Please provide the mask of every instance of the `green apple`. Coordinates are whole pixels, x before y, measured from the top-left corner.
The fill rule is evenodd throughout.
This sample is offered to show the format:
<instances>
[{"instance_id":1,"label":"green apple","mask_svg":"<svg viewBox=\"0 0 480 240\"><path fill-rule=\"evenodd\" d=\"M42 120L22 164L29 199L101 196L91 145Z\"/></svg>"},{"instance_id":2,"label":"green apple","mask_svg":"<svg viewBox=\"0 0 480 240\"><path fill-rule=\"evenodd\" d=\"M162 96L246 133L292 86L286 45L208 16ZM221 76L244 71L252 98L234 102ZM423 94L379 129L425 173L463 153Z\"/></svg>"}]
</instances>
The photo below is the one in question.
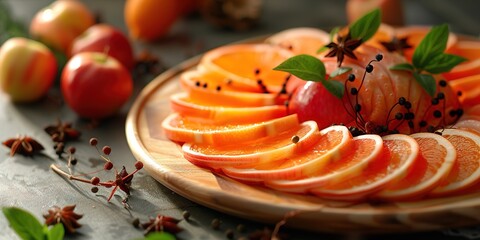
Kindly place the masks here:
<instances>
[{"instance_id":1,"label":"green apple","mask_svg":"<svg viewBox=\"0 0 480 240\"><path fill-rule=\"evenodd\" d=\"M57 71L57 62L51 50L43 44L34 40L18 37L7 40L0 49L0 88L9 95L12 101L17 102L32 102L37 100L46 95L53 83L55 79Z\"/></svg>"}]
</instances>

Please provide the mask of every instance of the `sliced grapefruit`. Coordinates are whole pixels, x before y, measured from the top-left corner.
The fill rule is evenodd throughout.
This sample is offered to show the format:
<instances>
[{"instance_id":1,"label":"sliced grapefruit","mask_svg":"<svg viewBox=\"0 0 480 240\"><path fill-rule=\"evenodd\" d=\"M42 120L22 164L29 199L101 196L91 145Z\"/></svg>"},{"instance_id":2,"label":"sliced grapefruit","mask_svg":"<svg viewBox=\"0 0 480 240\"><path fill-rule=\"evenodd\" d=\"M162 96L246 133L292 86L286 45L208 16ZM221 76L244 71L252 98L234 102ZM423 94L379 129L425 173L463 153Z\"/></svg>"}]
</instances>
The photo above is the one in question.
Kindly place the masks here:
<instances>
[{"instance_id":1,"label":"sliced grapefruit","mask_svg":"<svg viewBox=\"0 0 480 240\"><path fill-rule=\"evenodd\" d=\"M318 50L330 42L330 35L326 32L316 28L300 27L298 28L293 28L282 31L273 35L265 40L266 43L284 48L291 51L296 55L299 54L303 54L316 55Z\"/></svg>"},{"instance_id":2,"label":"sliced grapefruit","mask_svg":"<svg viewBox=\"0 0 480 240\"><path fill-rule=\"evenodd\" d=\"M452 143L457 153L456 161L445 182L430 192L430 196L444 196L458 193L462 193L471 187L480 182L480 136L471 132L457 129L445 129L442 134L446 139Z\"/></svg>"},{"instance_id":3,"label":"sliced grapefruit","mask_svg":"<svg viewBox=\"0 0 480 240\"><path fill-rule=\"evenodd\" d=\"M450 85L455 92L461 92L461 95L458 97L463 107L469 107L480 104L480 89L477 87L480 83L480 70L478 74L469 76L457 79L449 82Z\"/></svg>"},{"instance_id":4,"label":"sliced grapefruit","mask_svg":"<svg viewBox=\"0 0 480 240\"><path fill-rule=\"evenodd\" d=\"M317 124L313 121L307 121L296 127L292 128L277 135L257 139L252 141L240 142L233 142L220 146L213 146L206 144L199 144L185 143L182 147L185 158L191 162L197 165L213 169L218 169L222 167L251 167L255 165L262 164L290 157L296 153L305 151L318 141L320 136ZM293 136L298 136L298 142L292 140Z\"/></svg>"},{"instance_id":5,"label":"sliced grapefruit","mask_svg":"<svg viewBox=\"0 0 480 240\"><path fill-rule=\"evenodd\" d=\"M464 40L459 40L452 48L452 52L457 55L461 56L467 59L472 61L473 60L480 58L480 42L478 41Z\"/></svg>"},{"instance_id":6,"label":"sliced grapefruit","mask_svg":"<svg viewBox=\"0 0 480 240\"><path fill-rule=\"evenodd\" d=\"M452 128L469 131L474 133L476 134L480 134L480 120L474 119L465 119L463 120L459 120L456 124L452 126Z\"/></svg>"},{"instance_id":7,"label":"sliced grapefruit","mask_svg":"<svg viewBox=\"0 0 480 240\"><path fill-rule=\"evenodd\" d=\"M338 183L362 174L362 171L374 160L381 155L383 148L383 139L378 135L363 135L353 138L351 149L347 154L343 154L342 158L339 160L331 162L322 169L302 179L296 180L281 180L267 181L266 185L275 189L288 192L305 193L310 189L322 187L331 184Z\"/></svg>"},{"instance_id":8,"label":"sliced grapefruit","mask_svg":"<svg viewBox=\"0 0 480 240\"><path fill-rule=\"evenodd\" d=\"M280 47L267 44L238 44L224 46L211 50L204 54L198 66L207 71L212 71L222 75L229 79L233 85L242 89L255 92L265 92L265 91L277 93L281 91L283 85L289 77L289 73L274 70L272 69L287 59L293 56L293 53Z\"/></svg>"},{"instance_id":9,"label":"sliced grapefruit","mask_svg":"<svg viewBox=\"0 0 480 240\"><path fill-rule=\"evenodd\" d=\"M256 107L235 107L225 106L218 103L214 105L208 105L212 102L206 102L201 99L195 99L189 98L185 92L175 94L170 97L170 101L172 109L182 115L186 116L206 119L217 124L243 124L252 123L270 120L288 115L288 109L282 105L275 105Z\"/></svg>"},{"instance_id":10,"label":"sliced grapefruit","mask_svg":"<svg viewBox=\"0 0 480 240\"><path fill-rule=\"evenodd\" d=\"M383 150L381 155L371 162L368 165L362 172L362 174L338 183L316 188L312 188L308 191L320 197L329 199L351 201L357 201L364 200L373 194L381 190L387 186L401 180L412 169L413 165L419 154L419 147L417 142L411 136L400 134L387 135L383 137Z\"/></svg>"},{"instance_id":11,"label":"sliced grapefruit","mask_svg":"<svg viewBox=\"0 0 480 240\"><path fill-rule=\"evenodd\" d=\"M257 182L263 180L268 181L280 179L297 179L307 177L323 171L324 168L330 168L330 164L334 165L338 162L343 161L342 159L351 149L352 137L348 129L344 126L331 126L320 131L320 140L309 150L275 162L256 166L249 169L228 168L222 169L226 175L236 179L247 181L253 181Z\"/></svg>"},{"instance_id":12,"label":"sliced grapefruit","mask_svg":"<svg viewBox=\"0 0 480 240\"><path fill-rule=\"evenodd\" d=\"M448 72L442 74L445 79L452 81L458 79L466 78L470 76L479 75L480 73L480 59L473 59L475 60L468 61L461 63L453 68Z\"/></svg>"},{"instance_id":13,"label":"sliced grapefruit","mask_svg":"<svg viewBox=\"0 0 480 240\"><path fill-rule=\"evenodd\" d=\"M418 158L415 162L412 171L404 178L400 181L388 187L375 196L384 200L394 201L413 200L418 199L424 196L446 179L454 164L456 157L456 151L454 147L446 138L434 133L427 133L423 132L409 135L416 140L420 148L420 153Z\"/></svg>"},{"instance_id":14,"label":"sliced grapefruit","mask_svg":"<svg viewBox=\"0 0 480 240\"><path fill-rule=\"evenodd\" d=\"M187 142L199 144L206 144L217 145L228 144L234 142L239 142L248 141L264 137L277 135L278 134L289 129L297 127L299 123L296 115L294 114L268 121L249 124L235 124L221 125L209 123L201 120L187 117L183 117L177 113L171 113L162 123L162 127L167 137L173 141L182 142Z\"/></svg>"},{"instance_id":15,"label":"sliced grapefruit","mask_svg":"<svg viewBox=\"0 0 480 240\"><path fill-rule=\"evenodd\" d=\"M227 106L242 107L251 107L273 105L283 105L288 99L287 94L268 93L246 92L236 89L232 83L222 75L213 72L192 70L183 73L180 77L180 83L183 89L188 93L190 98L197 99L202 99L204 102L214 104L222 103Z\"/></svg>"}]
</instances>

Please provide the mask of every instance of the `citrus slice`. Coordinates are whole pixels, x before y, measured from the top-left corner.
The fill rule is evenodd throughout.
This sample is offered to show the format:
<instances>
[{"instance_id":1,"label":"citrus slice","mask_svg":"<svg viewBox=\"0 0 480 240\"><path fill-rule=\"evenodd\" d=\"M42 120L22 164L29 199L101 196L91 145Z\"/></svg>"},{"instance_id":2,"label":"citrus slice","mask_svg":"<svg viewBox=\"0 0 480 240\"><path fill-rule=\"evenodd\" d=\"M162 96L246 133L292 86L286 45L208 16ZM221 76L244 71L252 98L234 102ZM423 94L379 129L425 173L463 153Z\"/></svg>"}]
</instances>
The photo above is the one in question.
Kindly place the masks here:
<instances>
[{"instance_id":1,"label":"citrus slice","mask_svg":"<svg viewBox=\"0 0 480 240\"><path fill-rule=\"evenodd\" d=\"M466 120L461 120L456 123L456 124L452 126L452 128L469 131L474 133L478 135L480 135L480 120L474 119L464 119Z\"/></svg>"},{"instance_id":2,"label":"citrus slice","mask_svg":"<svg viewBox=\"0 0 480 240\"><path fill-rule=\"evenodd\" d=\"M418 199L424 196L434 188L438 186L441 182L445 180L453 167L457 155L454 147L446 138L434 133L427 133L423 132L409 135L417 141L420 149L420 153L418 158L415 162L412 171L404 178L395 184L388 187L375 196L382 199L391 201L410 200Z\"/></svg>"},{"instance_id":3,"label":"citrus slice","mask_svg":"<svg viewBox=\"0 0 480 240\"><path fill-rule=\"evenodd\" d=\"M250 91L259 92L280 92L284 84L291 74L284 72L272 69L287 59L293 56L293 53L280 47L267 44L236 44L223 46L212 50L204 54L199 64L200 69L221 74L230 80L232 84L239 88Z\"/></svg>"},{"instance_id":4,"label":"citrus slice","mask_svg":"<svg viewBox=\"0 0 480 240\"><path fill-rule=\"evenodd\" d=\"M455 92L461 92L461 96L458 97L463 107L468 107L480 104L480 89L477 87L480 82L480 70L479 74L467 76L468 77L459 78L449 82L450 85ZM479 63L480 65L480 60Z\"/></svg>"},{"instance_id":5,"label":"citrus slice","mask_svg":"<svg viewBox=\"0 0 480 240\"><path fill-rule=\"evenodd\" d=\"M323 198L350 201L357 201L365 199L374 193L379 191L388 185L400 180L410 171L419 153L419 147L417 142L410 136L401 134L395 134L382 137L383 141L383 150L381 155L368 164L368 166L363 170L361 175L333 184L322 187L312 188L308 191Z\"/></svg>"},{"instance_id":6,"label":"citrus slice","mask_svg":"<svg viewBox=\"0 0 480 240\"><path fill-rule=\"evenodd\" d=\"M460 39L452 48L452 52L457 55L461 56L468 59L468 60L472 60L479 59L480 57L480 43L479 41L461 40Z\"/></svg>"},{"instance_id":7,"label":"citrus slice","mask_svg":"<svg viewBox=\"0 0 480 240\"><path fill-rule=\"evenodd\" d=\"M344 126L331 126L320 131L320 139L313 147L306 151L272 163L262 165L258 165L253 168L248 169L230 168L222 169L227 176L237 179L256 182L262 180L268 181L280 179L298 179L314 175L325 168L329 168L330 164L343 161L342 157L351 150L352 137L348 129Z\"/></svg>"},{"instance_id":8,"label":"citrus slice","mask_svg":"<svg viewBox=\"0 0 480 240\"><path fill-rule=\"evenodd\" d=\"M457 157L454 165L445 182L433 190L430 194L432 196L445 196L466 191L471 187L480 182L480 136L467 131L456 129L445 129L442 134L447 140L451 142L457 152Z\"/></svg>"},{"instance_id":9,"label":"citrus slice","mask_svg":"<svg viewBox=\"0 0 480 240\"><path fill-rule=\"evenodd\" d=\"M330 184L334 184L356 176L360 175L364 169L368 166L368 164L381 155L383 148L383 139L378 135L362 135L353 138L350 151L342 156L340 160L334 161L330 161L324 168L317 172L313 173L305 178L297 180L276 180L266 182L266 185L275 189L288 192L304 193L313 188L318 188Z\"/></svg>"},{"instance_id":10,"label":"citrus slice","mask_svg":"<svg viewBox=\"0 0 480 240\"><path fill-rule=\"evenodd\" d=\"M451 81L459 79L467 78L470 76L476 76L480 75L480 59L474 59L474 60L463 62L459 64L453 68L448 72L443 73L442 76L446 79Z\"/></svg>"},{"instance_id":11,"label":"citrus slice","mask_svg":"<svg viewBox=\"0 0 480 240\"><path fill-rule=\"evenodd\" d=\"M266 121L288 115L288 109L282 105L275 105L256 107L234 107L224 106L219 103L215 105L209 105L200 99L192 99L184 92L175 94L170 97L170 101L172 109L184 116L186 116L207 119L217 124L245 124Z\"/></svg>"},{"instance_id":12,"label":"citrus slice","mask_svg":"<svg viewBox=\"0 0 480 240\"><path fill-rule=\"evenodd\" d=\"M302 152L311 147L314 143L318 141L320 135L317 124L313 121L307 121L298 126L282 132L275 136L271 136L257 139L252 141L240 142L233 142L220 146L213 147L207 144L199 144L185 143L182 147L185 158L191 162L197 165L214 169L222 167L252 167L253 165L266 163L289 157L298 152ZM298 136L298 142L292 141L293 136Z\"/></svg>"},{"instance_id":13,"label":"citrus slice","mask_svg":"<svg viewBox=\"0 0 480 240\"><path fill-rule=\"evenodd\" d=\"M226 125L210 124L201 120L183 117L177 113L171 113L162 123L162 127L166 135L170 140L180 142L188 142L202 144L220 145L235 142L239 142L248 141L268 136L273 136L299 125L299 123L296 115L294 114L268 121L250 124L230 124Z\"/></svg>"},{"instance_id":14,"label":"citrus slice","mask_svg":"<svg viewBox=\"0 0 480 240\"><path fill-rule=\"evenodd\" d=\"M196 70L192 70L183 73L180 77L180 83L183 89L188 93L190 98L197 99L201 99L207 103L222 103L228 106L241 107L250 107L272 105L278 104L283 105L288 98L287 94L265 93L243 92L236 89L231 82L222 75L212 72L200 71Z\"/></svg>"},{"instance_id":15,"label":"citrus slice","mask_svg":"<svg viewBox=\"0 0 480 240\"><path fill-rule=\"evenodd\" d=\"M282 31L275 34L265 40L266 43L284 48L292 51L295 55L300 54L304 54L315 55L318 50L330 42L330 38L329 33L316 28L300 27L298 28L293 28Z\"/></svg>"}]
</instances>

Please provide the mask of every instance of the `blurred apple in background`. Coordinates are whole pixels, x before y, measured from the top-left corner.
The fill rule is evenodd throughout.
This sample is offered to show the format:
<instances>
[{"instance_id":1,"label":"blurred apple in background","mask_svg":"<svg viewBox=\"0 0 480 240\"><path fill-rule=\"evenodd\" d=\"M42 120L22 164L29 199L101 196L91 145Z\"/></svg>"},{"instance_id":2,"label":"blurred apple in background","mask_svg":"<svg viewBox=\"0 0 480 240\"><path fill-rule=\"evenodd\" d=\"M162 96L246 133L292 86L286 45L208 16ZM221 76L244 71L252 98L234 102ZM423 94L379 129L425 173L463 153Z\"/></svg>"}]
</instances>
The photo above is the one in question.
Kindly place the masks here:
<instances>
[{"instance_id":1,"label":"blurred apple in background","mask_svg":"<svg viewBox=\"0 0 480 240\"><path fill-rule=\"evenodd\" d=\"M133 69L134 61L134 56L132 47L130 42L123 32L108 24L97 24L92 26L74 40L70 52L70 56L73 56L78 53L83 52L102 52L117 59L129 70Z\"/></svg>"},{"instance_id":2,"label":"blurred apple in background","mask_svg":"<svg viewBox=\"0 0 480 240\"><path fill-rule=\"evenodd\" d=\"M34 39L35 38L51 47L61 51L67 53L74 39L95 23L94 15L91 12L82 2L75 0L57 0L48 6L40 10L33 18L30 25L30 33Z\"/></svg>"},{"instance_id":3,"label":"blurred apple in background","mask_svg":"<svg viewBox=\"0 0 480 240\"><path fill-rule=\"evenodd\" d=\"M118 60L103 53L95 52L82 52L72 57L67 63L62 71L61 82L61 89L64 99L69 106L73 110L81 117L94 120L99 120L110 116L117 112L127 101L133 92L133 81L129 72Z\"/></svg>"},{"instance_id":4,"label":"blurred apple in background","mask_svg":"<svg viewBox=\"0 0 480 240\"><path fill-rule=\"evenodd\" d=\"M0 86L3 91L9 95L12 101L17 102L32 102L37 100L46 95L53 83L57 72L57 62L52 52L42 43L26 38L17 37L11 38L4 43L0 49Z\"/></svg>"},{"instance_id":5,"label":"blurred apple in background","mask_svg":"<svg viewBox=\"0 0 480 240\"><path fill-rule=\"evenodd\" d=\"M351 23L355 21L355 20L376 8L380 8L382 12L382 22L388 24L395 26L400 26L404 25L403 5L401 0L347 0L346 5L346 13L348 22Z\"/></svg>"}]
</instances>

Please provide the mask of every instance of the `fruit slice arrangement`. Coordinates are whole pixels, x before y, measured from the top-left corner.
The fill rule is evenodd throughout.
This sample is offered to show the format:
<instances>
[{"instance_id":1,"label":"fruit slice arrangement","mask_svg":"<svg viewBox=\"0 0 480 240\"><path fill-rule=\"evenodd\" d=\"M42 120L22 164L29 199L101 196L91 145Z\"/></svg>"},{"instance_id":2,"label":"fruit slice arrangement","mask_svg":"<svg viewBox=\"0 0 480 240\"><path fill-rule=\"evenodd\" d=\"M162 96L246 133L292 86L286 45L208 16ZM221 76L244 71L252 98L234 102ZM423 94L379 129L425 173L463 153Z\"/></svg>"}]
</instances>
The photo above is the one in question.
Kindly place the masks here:
<instances>
[{"instance_id":1,"label":"fruit slice arrangement","mask_svg":"<svg viewBox=\"0 0 480 240\"><path fill-rule=\"evenodd\" d=\"M381 23L375 33L359 42L354 38L355 26L351 26L347 35L343 30L336 33L337 40L331 40L331 35L321 30L309 28L290 29L273 35L261 43L229 45L211 50L204 55L196 68L184 72L180 78L180 85L184 91L171 96L172 113L163 121L162 127L167 137L181 144L184 157L193 164L249 184L259 184L279 191L315 195L321 198L350 201L410 201L419 199L459 195L477 191L480 181L480 96L475 89L480 79L475 63L480 59L480 42L463 40L452 33L447 32L442 53L423 51L432 58L439 56L457 61L458 66L434 68L429 62L423 64L418 49L425 48L431 29L418 27L395 28ZM326 73L322 78L307 82L299 78L313 76L322 71ZM307 71L316 61L323 64L314 71ZM309 61L298 61L293 65L282 65L295 58ZM334 90L339 83L343 96ZM316 52L322 46L331 52Z\"/></svg>"}]
</instances>

